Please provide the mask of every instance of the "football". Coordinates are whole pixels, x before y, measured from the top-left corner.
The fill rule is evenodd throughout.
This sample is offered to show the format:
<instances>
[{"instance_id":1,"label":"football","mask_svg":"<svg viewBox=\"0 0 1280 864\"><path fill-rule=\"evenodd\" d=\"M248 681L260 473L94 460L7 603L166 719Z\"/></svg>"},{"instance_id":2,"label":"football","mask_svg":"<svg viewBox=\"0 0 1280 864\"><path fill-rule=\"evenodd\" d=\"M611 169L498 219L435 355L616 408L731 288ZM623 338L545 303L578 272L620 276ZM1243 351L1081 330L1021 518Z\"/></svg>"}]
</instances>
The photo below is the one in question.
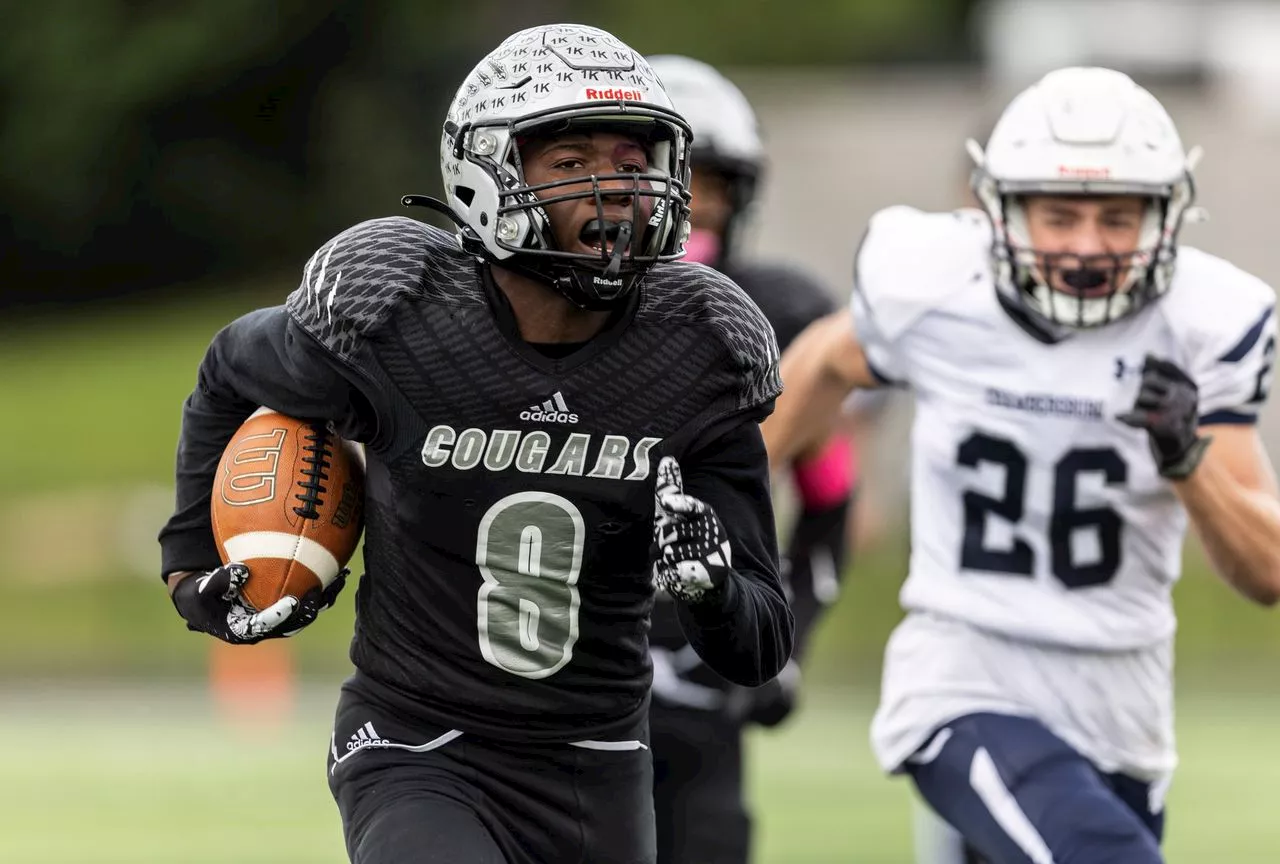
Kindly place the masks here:
<instances>
[{"instance_id":1,"label":"football","mask_svg":"<svg viewBox=\"0 0 1280 864\"><path fill-rule=\"evenodd\" d=\"M315 586L328 587L354 554L363 528L364 472L363 453L356 444L339 438L326 426L299 420L261 407L243 423L225 449L216 472L211 501L212 527L222 562L242 561L251 571L243 590L243 599L256 610L264 609L285 595L300 597Z\"/></svg>"}]
</instances>

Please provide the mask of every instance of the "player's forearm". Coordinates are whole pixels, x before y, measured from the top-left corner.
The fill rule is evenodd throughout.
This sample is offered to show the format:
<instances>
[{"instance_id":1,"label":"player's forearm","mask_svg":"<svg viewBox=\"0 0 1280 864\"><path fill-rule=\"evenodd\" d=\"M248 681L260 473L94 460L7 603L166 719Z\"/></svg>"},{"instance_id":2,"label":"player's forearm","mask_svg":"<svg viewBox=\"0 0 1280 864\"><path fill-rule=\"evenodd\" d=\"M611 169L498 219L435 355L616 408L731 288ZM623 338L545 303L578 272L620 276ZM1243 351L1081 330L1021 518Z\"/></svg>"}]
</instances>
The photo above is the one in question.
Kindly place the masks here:
<instances>
[{"instance_id":1,"label":"player's forearm","mask_svg":"<svg viewBox=\"0 0 1280 864\"><path fill-rule=\"evenodd\" d=\"M855 386L872 386L874 381L852 335L852 326L842 312L814 323L799 335L782 357L780 370L784 391L777 401L774 413L761 425L771 464L778 466L788 464L801 453L816 446L831 435L844 400Z\"/></svg>"},{"instance_id":2,"label":"player's forearm","mask_svg":"<svg viewBox=\"0 0 1280 864\"><path fill-rule=\"evenodd\" d=\"M288 316L282 307L254 311L227 326L215 336L199 368L197 385L184 404L175 468L176 490L176 511L161 532L162 573L209 569L220 564L210 525L210 496L215 472L224 449L241 424L261 404L294 416L339 419L348 401L348 385L318 350L310 351L305 334L291 332Z\"/></svg>"},{"instance_id":3,"label":"player's forearm","mask_svg":"<svg viewBox=\"0 0 1280 864\"><path fill-rule=\"evenodd\" d=\"M795 643L793 659L801 661L814 629L825 612L838 596L847 550L847 530L850 501L847 496L835 506L818 509L805 509L798 519L793 533L788 556L790 563L789 581L792 595L790 604L795 622Z\"/></svg>"},{"instance_id":4,"label":"player's forearm","mask_svg":"<svg viewBox=\"0 0 1280 864\"><path fill-rule=\"evenodd\" d=\"M746 418L741 424L691 454L685 490L706 503L716 513L731 546L730 564L723 588L699 602L678 602L680 623L690 643L706 664L729 681L747 686L757 686L778 674L793 652L794 624L781 582L767 462L758 424Z\"/></svg>"},{"instance_id":5,"label":"player's forearm","mask_svg":"<svg viewBox=\"0 0 1280 864\"><path fill-rule=\"evenodd\" d=\"M178 585L186 578L194 574L195 571L185 570L164 573L164 578L169 594L171 598Z\"/></svg>"},{"instance_id":6,"label":"player's forearm","mask_svg":"<svg viewBox=\"0 0 1280 864\"><path fill-rule=\"evenodd\" d=\"M777 401L775 412L761 425L771 465L784 466L831 434L842 403L849 391L849 386L812 356L785 357L781 367L784 391Z\"/></svg>"},{"instance_id":7,"label":"player's forearm","mask_svg":"<svg viewBox=\"0 0 1280 864\"><path fill-rule=\"evenodd\" d=\"M215 471L224 449L237 429L257 406L252 402L236 400L223 391L207 360L200 370L198 386L185 402L175 464L176 500L175 511L160 533L162 574L216 567L220 561L210 524L210 498Z\"/></svg>"},{"instance_id":8,"label":"player's forearm","mask_svg":"<svg viewBox=\"0 0 1280 864\"><path fill-rule=\"evenodd\" d=\"M777 581L777 576L734 571L720 591L700 602L677 602L678 614L686 637L701 659L716 672L733 683L750 687L759 686L777 675L791 656L794 639L794 623L790 609L781 592L768 583Z\"/></svg>"},{"instance_id":9,"label":"player's forearm","mask_svg":"<svg viewBox=\"0 0 1280 864\"><path fill-rule=\"evenodd\" d=\"M1206 459L1190 477L1173 485L1185 507L1213 565L1222 578L1251 600L1269 606L1280 601L1280 502L1266 492L1249 490L1241 484L1221 465L1212 459Z\"/></svg>"}]
</instances>

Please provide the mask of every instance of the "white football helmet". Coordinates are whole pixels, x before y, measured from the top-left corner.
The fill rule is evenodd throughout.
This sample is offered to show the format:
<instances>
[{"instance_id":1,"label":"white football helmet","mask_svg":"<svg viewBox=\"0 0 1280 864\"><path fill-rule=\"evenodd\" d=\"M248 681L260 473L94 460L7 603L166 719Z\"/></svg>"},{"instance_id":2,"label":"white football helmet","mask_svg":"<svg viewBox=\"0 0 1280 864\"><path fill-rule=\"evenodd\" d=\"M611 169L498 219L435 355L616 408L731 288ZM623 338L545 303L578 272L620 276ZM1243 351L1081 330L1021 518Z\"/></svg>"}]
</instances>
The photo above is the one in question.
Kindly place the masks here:
<instances>
[{"instance_id":1,"label":"white football helmet","mask_svg":"<svg viewBox=\"0 0 1280 864\"><path fill-rule=\"evenodd\" d=\"M1168 291L1173 275L1180 227L1195 194L1191 174L1198 151L1187 157L1171 117L1153 95L1122 73L1108 69L1075 67L1053 71L1012 100L993 129L985 151L971 139L966 145L977 166L972 179L973 190L990 217L994 232L993 256L996 285L1004 300L1013 302L1060 335L1071 329L1101 326L1133 313ZM1045 195L1137 195L1149 197L1137 250L1129 256L1087 256L1110 259L1104 263L1073 256L1046 256L1031 247L1022 196ZM1112 290L1104 296L1084 296L1054 289L1044 268L1054 257L1075 259L1070 269L1105 270Z\"/></svg>"},{"instance_id":2,"label":"white football helmet","mask_svg":"<svg viewBox=\"0 0 1280 864\"><path fill-rule=\"evenodd\" d=\"M579 306L605 309L626 295L649 266L681 257L688 230L688 124L677 114L649 64L626 44L603 30L580 24L535 26L512 35L475 67L458 90L445 121L440 156L448 206L458 221L464 248L504 267L548 281ZM643 137L651 155L647 174L602 175L531 187L525 178L517 141L532 134L602 127ZM615 250L597 255L557 249L543 204L581 198L595 200L601 223L614 232ZM603 217L600 180L631 182L634 220L614 225ZM654 202L648 220L642 219L641 198ZM604 193L618 194L616 185Z\"/></svg>"},{"instance_id":3,"label":"white football helmet","mask_svg":"<svg viewBox=\"0 0 1280 864\"><path fill-rule=\"evenodd\" d=\"M740 89L713 67L695 59L677 55L649 56L648 61L662 83L675 108L687 121L693 133L692 157L695 166L707 165L742 183L735 191L737 203L744 207L750 202L766 161L757 118L750 104Z\"/></svg>"},{"instance_id":4,"label":"white football helmet","mask_svg":"<svg viewBox=\"0 0 1280 864\"><path fill-rule=\"evenodd\" d=\"M720 258L727 258L743 220L754 200L767 161L755 112L740 89L713 67L703 62L681 55L658 55L647 58L662 83L675 108L688 122L693 134L692 161L694 169L710 170L722 175L728 181L732 214L721 238Z\"/></svg>"}]
</instances>

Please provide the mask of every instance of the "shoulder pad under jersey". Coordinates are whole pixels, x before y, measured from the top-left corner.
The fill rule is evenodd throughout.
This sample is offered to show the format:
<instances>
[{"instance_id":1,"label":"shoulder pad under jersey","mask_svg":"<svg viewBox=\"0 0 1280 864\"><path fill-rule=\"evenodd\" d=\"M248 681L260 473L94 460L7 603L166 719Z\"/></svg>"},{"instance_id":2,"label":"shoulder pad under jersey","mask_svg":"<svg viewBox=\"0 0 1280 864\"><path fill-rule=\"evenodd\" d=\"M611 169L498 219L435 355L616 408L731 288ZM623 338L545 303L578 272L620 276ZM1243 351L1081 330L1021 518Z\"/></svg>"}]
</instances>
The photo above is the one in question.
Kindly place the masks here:
<instances>
[{"instance_id":1,"label":"shoulder pad under jersey","mask_svg":"<svg viewBox=\"0 0 1280 864\"><path fill-rule=\"evenodd\" d=\"M286 305L293 318L336 356L348 357L356 341L374 331L408 298L415 297L430 302L466 305L484 304L476 258L463 252L453 234L406 217L389 217L358 223L322 245L307 262L300 286L290 294Z\"/></svg>"},{"instance_id":2,"label":"shoulder pad under jersey","mask_svg":"<svg viewBox=\"0 0 1280 864\"><path fill-rule=\"evenodd\" d=\"M740 377L739 408L746 408L768 403L782 391L778 367L779 354L773 330L761 311L740 286L722 273L701 264L677 262L654 266L641 286L645 293L637 319L676 324L690 324L703 327L724 346Z\"/></svg>"}]
</instances>

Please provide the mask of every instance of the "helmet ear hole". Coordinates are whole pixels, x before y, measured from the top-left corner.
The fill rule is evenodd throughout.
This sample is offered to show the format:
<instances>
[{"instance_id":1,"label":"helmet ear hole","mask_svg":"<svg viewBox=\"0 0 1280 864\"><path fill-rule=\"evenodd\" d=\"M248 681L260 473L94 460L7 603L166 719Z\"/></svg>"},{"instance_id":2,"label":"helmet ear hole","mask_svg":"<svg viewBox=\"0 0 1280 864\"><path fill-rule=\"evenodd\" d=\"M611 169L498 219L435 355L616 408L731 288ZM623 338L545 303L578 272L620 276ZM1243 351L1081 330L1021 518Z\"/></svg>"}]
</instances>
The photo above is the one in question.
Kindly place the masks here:
<instances>
[{"instance_id":1,"label":"helmet ear hole","mask_svg":"<svg viewBox=\"0 0 1280 864\"><path fill-rule=\"evenodd\" d=\"M470 207L475 197L475 190L469 187L461 186L455 186L454 194L465 206Z\"/></svg>"}]
</instances>

